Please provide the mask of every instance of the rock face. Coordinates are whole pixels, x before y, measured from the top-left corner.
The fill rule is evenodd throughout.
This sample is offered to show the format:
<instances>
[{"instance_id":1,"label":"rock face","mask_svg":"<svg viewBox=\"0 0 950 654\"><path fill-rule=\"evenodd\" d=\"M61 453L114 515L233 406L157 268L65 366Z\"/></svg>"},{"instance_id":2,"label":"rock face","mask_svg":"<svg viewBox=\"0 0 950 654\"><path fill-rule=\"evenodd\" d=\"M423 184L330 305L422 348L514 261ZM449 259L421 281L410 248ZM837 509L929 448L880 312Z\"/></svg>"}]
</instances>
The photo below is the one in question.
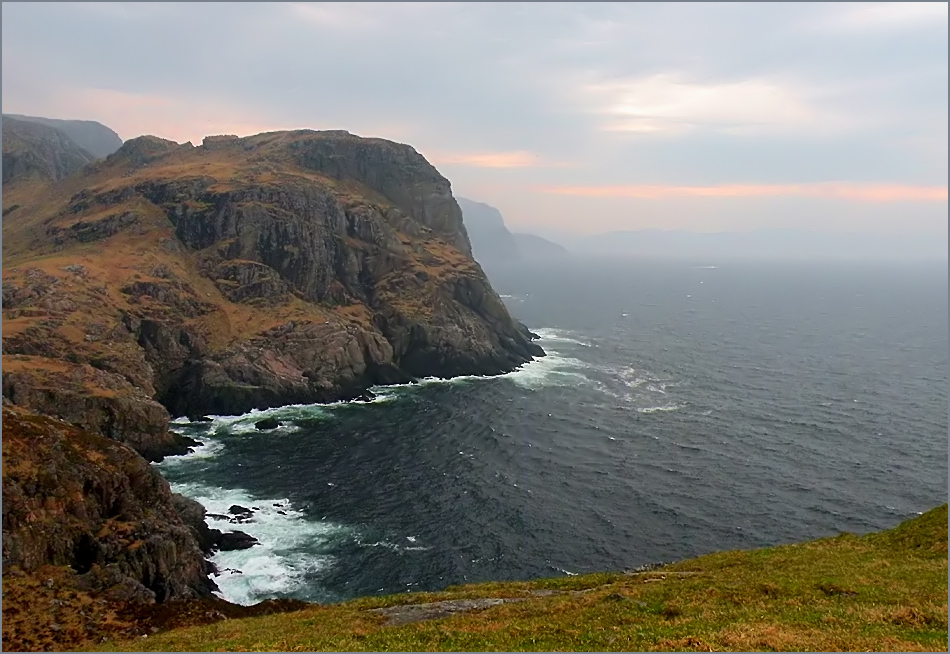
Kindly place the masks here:
<instances>
[{"instance_id":1,"label":"rock face","mask_svg":"<svg viewBox=\"0 0 950 654\"><path fill-rule=\"evenodd\" d=\"M185 452L194 442L169 432L170 415L237 414L283 404L373 398L369 386L410 381L416 377L504 373L544 354L528 330L509 315L471 255L471 247L448 181L409 146L337 132L281 132L246 138L211 136L198 147L146 136L127 142L103 160L95 160L53 127L4 117L3 317L3 573L69 566L82 587L122 601L158 601L207 595L213 587L204 555L214 550L252 547L256 541L246 534L209 529L202 505L174 494L147 461ZM231 523L247 522L253 512L232 506Z\"/></svg>"},{"instance_id":2,"label":"rock face","mask_svg":"<svg viewBox=\"0 0 950 654\"><path fill-rule=\"evenodd\" d=\"M493 263L509 263L521 259L520 251L513 235L507 228L502 215L498 209L489 205L464 198L457 198L463 214L465 223L469 233L475 258L484 265L489 265Z\"/></svg>"},{"instance_id":3,"label":"rock face","mask_svg":"<svg viewBox=\"0 0 950 654\"><path fill-rule=\"evenodd\" d=\"M147 136L129 141L106 159L52 188L42 202L19 210L4 225L4 395L16 404L62 417L130 444L153 458L182 447L168 439L168 415L238 414L254 408L362 397L369 386L409 381L417 377L504 373L543 353L525 327L513 320L470 255L471 247L448 181L409 146L337 132L295 131L244 137L212 137L197 148Z\"/></svg>"},{"instance_id":4,"label":"rock face","mask_svg":"<svg viewBox=\"0 0 950 654\"><path fill-rule=\"evenodd\" d=\"M213 587L207 576L207 564L195 536L179 516L172 493L161 476L129 447L48 418L3 406L3 486L2 549L4 574L15 568L28 573L47 565L72 567L85 585L119 600L162 601L210 595Z\"/></svg>"},{"instance_id":5,"label":"rock face","mask_svg":"<svg viewBox=\"0 0 950 654\"><path fill-rule=\"evenodd\" d=\"M87 430L129 445L150 461L159 461L165 456L186 454L194 441L169 431L167 411L163 406L132 386L124 377L99 370L89 365L65 363L58 367L46 360L35 357L12 357L4 363L3 396L13 403L33 411L58 418ZM38 362L36 367L30 366L33 361Z\"/></svg>"},{"instance_id":6,"label":"rock face","mask_svg":"<svg viewBox=\"0 0 950 654\"><path fill-rule=\"evenodd\" d=\"M221 534L216 543L217 548L222 551L230 551L248 549L259 543L256 539L243 531L233 531Z\"/></svg>"},{"instance_id":7,"label":"rock face","mask_svg":"<svg viewBox=\"0 0 950 654\"><path fill-rule=\"evenodd\" d=\"M2 119L2 171L2 181L5 186L11 182L33 180L43 182L51 182L63 179L95 159L93 155L81 147L66 134L50 126L9 117L5 114ZM4 209L8 208L4 202Z\"/></svg>"},{"instance_id":8,"label":"rock face","mask_svg":"<svg viewBox=\"0 0 950 654\"><path fill-rule=\"evenodd\" d=\"M462 198L457 199L462 210L466 227L472 243L473 256L489 270L516 262L547 260L561 260L568 255L567 250L561 246L534 234L514 233L509 231L499 210L489 205Z\"/></svg>"},{"instance_id":9,"label":"rock face","mask_svg":"<svg viewBox=\"0 0 950 654\"><path fill-rule=\"evenodd\" d=\"M4 121L8 118L44 125L55 129L64 134L77 145L95 158L103 158L119 149L123 142L116 132L104 125L95 121L81 120L65 120L13 114L3 114Z\"/></svg>"},{"instance_id":10,"label":"rock face","mask_svg":"<svg viewBox=\"0 0 950 654\"><path fill-rule=\"evenodd\" d=\"M207 514L203 506L199 503L189 498L173 493L172 500L173 504L181 519L190 529L200 548L206 555L218 550L226 551L250 548L258 543L257 539L242 531L223 532L209 527L205 520ZM238 523L249 520L253 515L253 511L245 508L244 512L238 512L234 521Z\"/></svg>"}]
</instances>

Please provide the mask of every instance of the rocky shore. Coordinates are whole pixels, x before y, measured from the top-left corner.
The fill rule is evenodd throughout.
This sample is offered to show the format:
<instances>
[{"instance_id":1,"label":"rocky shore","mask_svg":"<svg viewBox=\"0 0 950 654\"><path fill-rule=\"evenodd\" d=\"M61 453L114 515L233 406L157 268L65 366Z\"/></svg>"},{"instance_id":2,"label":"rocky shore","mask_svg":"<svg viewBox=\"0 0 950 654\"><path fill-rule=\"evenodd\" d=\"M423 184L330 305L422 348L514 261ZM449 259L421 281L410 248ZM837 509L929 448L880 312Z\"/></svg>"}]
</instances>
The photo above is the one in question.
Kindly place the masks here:
<instances>
[{"instance_id":1,"label":"rocky shore","mask_svg":"<svg viewBox=\"0 0 950 654\"><path fill-rule=\"evenodd\" d=\"M168 430L171 417L234 414L288 404L367 398L371 387L431 376L488 375L508 372L543 353L530 332L511 317L477 264L448 181L409 146L337 132L299 131L247 137L210 137L197 147L146 136L128 141L117 152L51 180L4 178L3 363L4 488L3 549L5 599L9 575L34 580L54 567L53 585L113 602L154 603L210 597L214 587L206 556L216 548L253 547L253 539L241 532L223 533L208 528L202 506L174 493L148 462L186 453L195 443ZM42 142L31 158L57 157L57 139Z\"/></svg>"}]
</instances>

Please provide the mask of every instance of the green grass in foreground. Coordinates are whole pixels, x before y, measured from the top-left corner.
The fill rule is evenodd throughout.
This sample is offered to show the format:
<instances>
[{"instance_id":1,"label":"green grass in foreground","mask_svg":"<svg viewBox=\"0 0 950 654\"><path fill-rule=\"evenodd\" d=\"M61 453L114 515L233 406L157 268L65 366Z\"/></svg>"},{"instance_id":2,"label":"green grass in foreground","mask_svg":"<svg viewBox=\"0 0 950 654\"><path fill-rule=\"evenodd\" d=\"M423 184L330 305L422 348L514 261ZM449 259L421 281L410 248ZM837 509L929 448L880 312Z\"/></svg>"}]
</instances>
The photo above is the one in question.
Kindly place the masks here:
<instances>
[{"instance_id":1,"label":"green grass in foreground","mask_svg":"<svg viewBox=\"0 0 950 654\"><path fill-rule=\"evenodd\" d=\"M445 592L362 599L338 605L316 606L297 612L170 631L136 641L108 644L117 650L181 651L500 650L642 650L948 651L947 504L888 531L860 537L848 534L807 543L755 550L716 553L638 575L602 574L525 583L493 583L455 588ZM454 599L523 596L527 600L423 622L386 626L387 618L366 609Z\"/></svg>"}]
</instances>

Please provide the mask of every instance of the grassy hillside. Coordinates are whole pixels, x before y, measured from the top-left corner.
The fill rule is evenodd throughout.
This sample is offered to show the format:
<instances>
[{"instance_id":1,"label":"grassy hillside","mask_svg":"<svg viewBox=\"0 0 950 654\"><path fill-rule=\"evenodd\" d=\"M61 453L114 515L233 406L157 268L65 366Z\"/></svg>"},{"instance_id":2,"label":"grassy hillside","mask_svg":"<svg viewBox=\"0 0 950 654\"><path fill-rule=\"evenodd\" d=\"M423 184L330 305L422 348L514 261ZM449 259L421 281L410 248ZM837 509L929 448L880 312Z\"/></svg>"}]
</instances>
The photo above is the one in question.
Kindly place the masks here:
<instances>
[{"instance_id":1,"label":"grassy hillside","mask_svg":"<svg viewBox=\"0 0 950 654\"><path fill-rule=\"evenodd\" d=\"M593 575L527 583L486 584L456 588L443 593L368 598L333 606L316 606L295 612L247 619L227 620L204 626L169 631L133 641L108 644L116 650L164 651L517 650L694 650L779 650L946 651L948 642L947 601L947 504L888 531L859 537L850 534L806 543L756 550L718 553L644 572Z\"/></svg>"}]
</instances>

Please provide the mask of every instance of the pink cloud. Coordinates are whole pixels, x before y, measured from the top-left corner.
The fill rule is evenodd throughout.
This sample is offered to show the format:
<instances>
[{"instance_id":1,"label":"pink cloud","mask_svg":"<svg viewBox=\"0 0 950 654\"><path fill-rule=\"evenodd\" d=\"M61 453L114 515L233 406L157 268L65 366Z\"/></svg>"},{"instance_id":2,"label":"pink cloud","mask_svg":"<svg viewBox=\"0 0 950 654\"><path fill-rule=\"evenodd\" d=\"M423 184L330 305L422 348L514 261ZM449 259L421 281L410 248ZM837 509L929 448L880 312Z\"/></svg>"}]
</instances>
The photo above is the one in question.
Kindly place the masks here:
<instances>
[{"instance_id":1,"label":"pink cloud","mask_svg":"<svg viewBox=\"0 0 950 654\"><path fill-rule=\"evenodd\" d=\"M424 156L433 164L440 164L458 165L482 168L553 168L568 167L569 164L544 160L539 155L523 150L516 151L490 152L457 153L430 152Z\"/></svg>"},{"instance_id":2,"label":"pink cloud","mask_svg":"<svg viewBox=\"0 0 950 654\"><path fill-rule=\"evenodd\" d=\"M948 187L875 184L856 184L832 182L830 183L758 185L752 184L733 184L709 186L647 185L592 186L556 186L540 187L535 190L550 194L589 197L657 199L683 197L769 197L790 196L843 199L867 202L948 202Z\"/></svg>"},{"instance_id":3,"label":"pink cloud","mask_svg":"<svg viewBox=\"0 0 950 654\"><path fill-rule=\"evenodd\" d=\"M124 139L150 134L178 142L190 141L197 144L207 135L222 134L233 134L244 136L294 127L277 124L235 110L232 106L199 100L192 102L160 94L127 92L112 89L86 88L65 90L40 114L55 117L96 120L115 130Z\"/></svg>"}]
</instances>

